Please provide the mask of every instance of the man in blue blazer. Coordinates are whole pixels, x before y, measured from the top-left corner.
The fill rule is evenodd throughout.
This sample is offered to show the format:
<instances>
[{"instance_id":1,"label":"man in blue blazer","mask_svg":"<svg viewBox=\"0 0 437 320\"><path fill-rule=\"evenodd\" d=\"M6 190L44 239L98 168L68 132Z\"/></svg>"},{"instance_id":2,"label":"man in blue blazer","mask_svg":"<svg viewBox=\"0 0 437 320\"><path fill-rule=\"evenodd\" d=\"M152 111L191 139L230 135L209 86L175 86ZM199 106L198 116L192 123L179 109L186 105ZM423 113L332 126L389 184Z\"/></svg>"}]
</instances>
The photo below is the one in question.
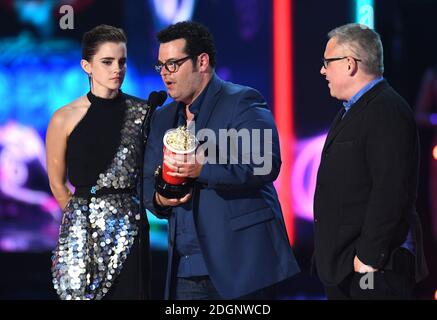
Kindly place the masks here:
<instances>
[{"instance_id":1,"label":"man in blue blazer","mask_svg":"<svg viewBox=\"0 0 437 320\"><path fill-rule=\"evenodd\" d=\"M166 299L224 299L247 298L274 298L274 285L296 274L299 269L289 244L279 201L273 183L279 174L281 162L277 130L271 113L263 97L256 90L221 80L215 73L215 49L211 33L203 26L194 22L180 22L159 32L158 39L160 43L158 63L155 67L160 73L173 102L156 110L152 118L151 129L145 153L144 186L144 200L147 208L158 216L169 220L169 252L167 280L165 295ZM208 145L208 154L201 154L206 161L187 161L181 158L163 156L163 137L167 130L185 125L196 133L198 139ZM168 199L155 191L154 171L164 161L171 170L169 175L191 179L193 183L192 191L179 199ZM226 138L238 153L233 159L227 154L228 148L222 146L223 130L234 129L237 133L248 132L251 140L248 146L241 135L230 135Z\"/></svg>"}]
</instances>

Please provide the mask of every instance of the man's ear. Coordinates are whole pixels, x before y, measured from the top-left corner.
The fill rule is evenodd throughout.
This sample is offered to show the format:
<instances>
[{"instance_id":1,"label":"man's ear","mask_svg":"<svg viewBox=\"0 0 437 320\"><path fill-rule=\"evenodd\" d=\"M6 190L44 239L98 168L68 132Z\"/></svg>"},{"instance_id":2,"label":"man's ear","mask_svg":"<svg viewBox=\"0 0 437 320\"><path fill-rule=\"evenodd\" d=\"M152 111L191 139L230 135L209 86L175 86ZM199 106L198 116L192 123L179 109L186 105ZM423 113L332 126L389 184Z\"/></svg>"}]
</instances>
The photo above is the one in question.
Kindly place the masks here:
<instances>
[{"instance_id":1,"label":"man's ear","mask_svg":"<svg viewBox=\"0 0 437 320\"><path fill-rule=\"evenodd\" d=\"M358 65L357 61L356 61L352 59L348 58L348 69L347 69L349 74L351 75L355 75L358 71Z\"/></svg>"},{"instance_id":2,"label":"man's ear","mask_svg":"<svg viewBox=\"0 0 437 320\"><path fill-rule=\"evenodd\" d=\"M210 66L209 61L209 55L206 53L202 53L198 58L198 66L200 71L202 72L207 71L209 66Z\"/></svg>"},{"instance_id":3,"label":"man's ear","mask_svg":"<svg viewBox=\"0 0 437 320\"><path fill-rule=\"evenodd\" d=\"M91 66L89 62L87 60L83 59L81 61L81 66L84 71L89 75L91 75Z\"/></svg>"}]
</instances>

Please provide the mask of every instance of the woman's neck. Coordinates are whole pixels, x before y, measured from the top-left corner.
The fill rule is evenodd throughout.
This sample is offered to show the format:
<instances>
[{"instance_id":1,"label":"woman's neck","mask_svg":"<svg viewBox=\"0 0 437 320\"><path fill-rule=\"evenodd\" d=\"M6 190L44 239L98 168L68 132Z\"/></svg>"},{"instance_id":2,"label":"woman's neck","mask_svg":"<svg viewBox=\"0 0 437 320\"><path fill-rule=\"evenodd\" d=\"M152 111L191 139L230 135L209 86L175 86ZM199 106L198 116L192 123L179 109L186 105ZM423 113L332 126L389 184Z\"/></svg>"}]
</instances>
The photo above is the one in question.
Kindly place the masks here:
<instances>
[{"instance_id":1,"label":"woman's neck","mask_svg":"<svg viewBox=\"0 0 437 320\"><path fill-rule=\"evenodd\" d=\"M100 87L100 88L96 86L92 86L91 90L92 94L98 97L106 99L110 99L114 98L118 95L119 91L119 89L112 90L107 88Z\"/></svg>"}]
</instances>

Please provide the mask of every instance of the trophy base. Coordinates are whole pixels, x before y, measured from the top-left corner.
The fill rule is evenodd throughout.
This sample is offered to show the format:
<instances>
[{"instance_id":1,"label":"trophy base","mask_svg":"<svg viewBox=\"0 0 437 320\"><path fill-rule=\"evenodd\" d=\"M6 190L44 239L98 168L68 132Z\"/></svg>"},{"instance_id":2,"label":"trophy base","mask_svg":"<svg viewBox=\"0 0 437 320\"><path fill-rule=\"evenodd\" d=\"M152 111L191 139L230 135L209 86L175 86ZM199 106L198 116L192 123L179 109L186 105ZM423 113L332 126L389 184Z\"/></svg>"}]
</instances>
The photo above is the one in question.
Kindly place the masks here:
<instances>
[{"instance_id":1,"label":"trophy base","mask_svg":"<svg viewBox=\"0 0 437 320\"><path fill-rule=\"evenodd\" d=\"M155 172L155 189L158 193L166 198L171 199L179 199L183 197L190 192L190 190L192 187L192 181L190 180L185 183L181 185L176 185L168 183L163 179L162 174L162 169L160 165Z\"/></svg>"}]
</instances>

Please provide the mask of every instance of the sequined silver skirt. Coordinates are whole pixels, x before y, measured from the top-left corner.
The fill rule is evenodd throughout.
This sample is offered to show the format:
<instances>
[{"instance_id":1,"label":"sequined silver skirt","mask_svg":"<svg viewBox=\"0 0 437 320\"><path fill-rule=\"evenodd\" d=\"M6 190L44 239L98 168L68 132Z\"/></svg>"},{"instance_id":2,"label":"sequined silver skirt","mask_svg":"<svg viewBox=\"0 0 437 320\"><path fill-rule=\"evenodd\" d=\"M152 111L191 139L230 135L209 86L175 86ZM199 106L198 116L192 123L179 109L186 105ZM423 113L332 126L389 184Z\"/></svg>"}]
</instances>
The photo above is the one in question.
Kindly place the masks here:
<instances>
[{"instance_id":1,"label":"sequined silver skirt","mask_svg":"<svg viewBox=\"0 0 437 320\"><path fill-rule=\"evenodd\" d=\"M53 253L52 260L52 271L54 287L60 298L68 300L72 299L81 300L102 299L109 290L120 273L138 232L139 208L138 198L134 194L122 193L120 194L108 194L88 199L74 196L64 210L58 244Z\"/></svg>"}]
</instances>

